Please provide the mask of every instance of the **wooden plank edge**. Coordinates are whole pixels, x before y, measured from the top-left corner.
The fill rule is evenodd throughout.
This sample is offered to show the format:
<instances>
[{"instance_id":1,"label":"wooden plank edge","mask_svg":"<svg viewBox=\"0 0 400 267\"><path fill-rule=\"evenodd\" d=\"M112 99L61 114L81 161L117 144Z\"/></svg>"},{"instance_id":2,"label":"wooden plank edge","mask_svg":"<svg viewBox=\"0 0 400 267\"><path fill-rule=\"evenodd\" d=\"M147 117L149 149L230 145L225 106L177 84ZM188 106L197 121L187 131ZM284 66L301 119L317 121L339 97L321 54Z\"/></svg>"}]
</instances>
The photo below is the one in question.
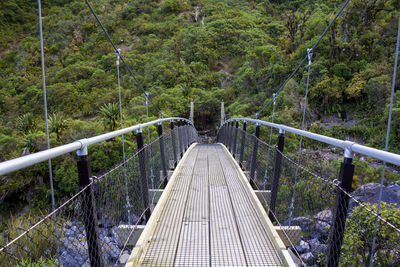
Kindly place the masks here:
<instances>
[{"instance_id":1,"label":"wooden plank edge","mask_svg":"<svg viewBox=\"0 0 400 267\"><path fill-rule=\"evenodd\" d=\"M284 244L271 221L268 216L265 210L257 196L251 186L245 174L224 144L218 143L222 146L230 157L240 175L242 182L246 187L248 192L251 196L250 198L261 221L274 246L281 258L285 266L295 267L296 266L293 260L287 250Z\"/></svg>"},{"instance_id":2,"label":"wooden plank edge","mask_svg":"<svg viewBox=\"0 0 400 267\"><path fill-rule=\"evenodd\" d=\"M183 157L178 164L165 189L151 215L149 221L140 237L132 251L130 256L125 266L126 267L130 267L139 265L141 259L147 250L152 236L153 235L165 205L174 185L175 185L177 178L176 178L181 169L184 162L191 151L197 143L193 143L186 152Z\"/></svg>"}]
</instances>

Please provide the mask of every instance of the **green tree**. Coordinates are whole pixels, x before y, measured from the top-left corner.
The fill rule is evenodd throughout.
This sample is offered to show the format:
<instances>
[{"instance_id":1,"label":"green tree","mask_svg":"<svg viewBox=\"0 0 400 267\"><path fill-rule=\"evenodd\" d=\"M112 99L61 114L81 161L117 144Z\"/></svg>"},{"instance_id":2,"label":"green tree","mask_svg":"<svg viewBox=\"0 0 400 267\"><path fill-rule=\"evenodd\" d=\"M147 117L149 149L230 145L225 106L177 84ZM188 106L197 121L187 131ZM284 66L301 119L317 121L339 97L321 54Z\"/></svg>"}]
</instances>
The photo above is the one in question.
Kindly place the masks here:
<instances>
[{"instance_id":1,"label":"green tree","mask_svg":"<svg viewBox=\"0 0 400 267\"><path fill-rule=\"evenodd\" d=\"M375 223L376 217L368 210L361 206L356 206L346 222L346 227L341 254L340 259L340 266L369 266L369 262L371 254ZM387 223L379 221L376 240L374 258L374 266L400 266L400 259L398 256L400 252L400 233ZM400 209L396 208L393 204L388 204L382 201L381 208L381 216L398 228L400 225ZM372 205L368 203L363 203L371 210L377 210L377 204Z\"/></svg>"},{"instance_id":2,"label":"green tree","mask_svg":"<svg viewBox=\"0 0 400 267\"><path fill-rule=\"evenodd\" d=\"M102 119L103 124L108 130L113 131L115 130L118 124L119 118L119 107L117 103L107 103L109 104L104 104L100 109L100 115Z\"/></svg>"},{"instance_id":3,"label":"green tree","mask_svg":"<svg viewBox=\"0 0 400 267\"><path fill-rule=\"evenodd\" d=\"M49 116L48 120L49 124L49 128L50 132L54 132L55 133L57 137L57 141L60 141L61 136L65 129L67 129L68 125L68 120L64 118L62 114L58 113L53 113L53 114Z\"/></svg>"},{"instance_id":4,"label":"green tree","mask_svg":"<svg viewBox=\"0 0 400 267\"><path fill-rule=\"evenodd\" d=\"M25 134L27 134L35 131L36 127L35 119L32 113L29 112L17 118L17 121L18 129L24 133Z\"/></svg>"}]
</instances>

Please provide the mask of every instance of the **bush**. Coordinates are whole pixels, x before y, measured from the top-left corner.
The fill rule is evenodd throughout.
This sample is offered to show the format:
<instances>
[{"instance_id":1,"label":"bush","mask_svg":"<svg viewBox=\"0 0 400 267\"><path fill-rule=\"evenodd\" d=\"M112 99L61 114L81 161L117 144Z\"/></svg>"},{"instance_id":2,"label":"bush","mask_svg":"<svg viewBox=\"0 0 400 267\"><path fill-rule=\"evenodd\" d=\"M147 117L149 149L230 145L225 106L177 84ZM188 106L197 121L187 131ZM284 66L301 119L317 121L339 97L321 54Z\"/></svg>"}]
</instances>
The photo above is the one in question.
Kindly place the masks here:
<instances>
[{"instance_id":1,"label":"bush","mask_svg":"<svg viewBox=\"0 0 400 267\"><path fill-rule=\"evenodd\" d=\"M361 266L359 265L369 266L370 255L371 251L376 217L370 212L362 206L357 206L352 212L346 222L345 232L340 259L340 265L343 266ZM381 221L379 221L377 232L377 237L375 246L374 261L373 259L374 266L400 266L400 259L398 256L400 252L400 246L399 244L400 234L387 224ZM381 207L381 216L396 226L400 226L400 210L393 205L382 202ZM365 203L368 208L377 211L377 204L372 205Z\"/></svg>"}]
</instances>

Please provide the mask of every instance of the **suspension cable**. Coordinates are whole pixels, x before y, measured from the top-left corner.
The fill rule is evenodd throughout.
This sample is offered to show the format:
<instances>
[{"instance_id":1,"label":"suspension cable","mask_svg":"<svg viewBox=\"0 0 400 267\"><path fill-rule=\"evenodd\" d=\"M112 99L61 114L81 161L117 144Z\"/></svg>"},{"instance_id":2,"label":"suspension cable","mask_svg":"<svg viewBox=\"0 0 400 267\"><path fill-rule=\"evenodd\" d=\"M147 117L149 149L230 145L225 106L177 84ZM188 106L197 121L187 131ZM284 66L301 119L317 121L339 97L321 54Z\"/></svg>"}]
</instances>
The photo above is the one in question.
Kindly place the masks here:
<instances>
[{"instance_id":1,"label":"suspension cable","mask_svg":"<svg viewBox=\"0 0 400 267\"><path fill-rule=\"evenodd\" d=\"M126 197L126 206L128 217L128 224L131 225L131 208L128 190L127 168L126 164L125 147L124 139L124 135L121 135L122 141L122 145L124 172L125 191ZM123 125L122 106L121 92L120 85L120 68L119 70L120 63L119 58L120 60L120 52L119 48L117 53L116 51L116 62L117 70L118 90L119 101L120 121L120 128L123 129Z\"/></svg>"},{"instance_id":2,"label":"suspension cable","mask_svg":"<svg viewBox=\"0 0 400 267\"><path fill-rule=\"evenodd\" d=\"M393 75L391 95L390 106L388 120L386 137L385 146L385 151L388 151L389 142L391 126L392 111L393 105L395 86L397 70L398 56L399 51L400 35L400 18L399 16L398 28L397 41L396 46L395 59ZM378 223L379 223L378 216L380 215L381 203L382 201L383 185L386 166L386 162L384 162L383 166L381 179L380 186L378 206L376 220L375 218L375 223L373 241L371 249L370 258L370 267L374 266L373 265L373 256L375 252L375 248Z\"/></svg>"},{"instance_id":3,"label":"suspension cable","mask_svg":"<svg viewBox=\"0 0 400 267\"><path fill-rule=\"evenodd\" d=\"M39 27L40 39L41 55L41 59L42 81L43 92L44 108L45 125L46 133L46 137L47 149L50 149L49 132L48 121L47 104L46 87L45 74L44 53L43 36L42 23L41 4L41 0L38 0L38 5ZM54 189L53 182L52 167L51 159L48 160L49 175L51 198L52 211L56 210L55 209L55 202ZM57 222L56 215L55 213L53 217L54 223L54 228L56 239L57 240L58 240L57 235L57 227L56 229ZM56 245L58 249L58 242L56 242Z\"/></svg>"},{"instance_id":4,"label":"suspension cable","mask_svg":"<svg viewBox=\"0 0 400 267\"><path fill-rule=\"evenodd\" d=\"M306 110L307 104L307 100L309 88L309 82L310 74L312 59L313 50L311 49L307 49L308 65L308 69L306 87L306 91L304 101L301 129L302 130L304 129L305 119ZM296 191L296 186L299 168L297 167L296 168L293 193L290 206L289 209L289 221L290 223L293 216ZM300 136L299 146L298 149L297 166L300 164L300 160L302 147L302 140L303 136Z\"/></svg>"},{"instance_id":5,"label":"suspension cable","mask_svg":"<svg viewBox=\"0 0 400 267\"><path fill-rule=\"evenodd\" d=\"M150 126L147 127L148 133L148 143L149 151L150 169L150 178L152 186L152 189L156 189L154 187L154 180L153 165L152 155L151 142L150 130ZM148 93L145 93L145 97L146 113L146 117L148 123L149 121L149 117L148 100Z\"/></svg>"},{"instance_id":6,"label":"suspension cable","mask_svg":"<svg viewBox=\"0 0 400 267\"><path fill-rule=\"evenodd\" d=\"M342 12L349 2L351 0L347 0L343 5L339 11L334 18L325 29L321 36L319 38L316 42L311 49L313 51L319 43L336 20L338 17ZM298 65L296 68L284 83L278 90L276 93L278 95L282 90L288 82L297 72L301 66L306 60L308 58L307 54ZM261 113L273 100L272 98L268 103L263 106L259 112L257 112L260 116L261 114Z\"/></svg>"},{"instance_id":7,"label":"suspension cable","mask_svg":"<svg viewBox=\"0 0 400 267\"><path fill-rule=\"evenodd\" d=\"M107 31L98 17L92 7L88 1L89 0L85 0L85 1L91 12L95 18L101 28L105 34L111 45L113 46L115 53L119 53L118 48L117 50L116 46L109 35ZM133 72L122 56L120 54L120 58L128 70L131 76L132 76L138 87L138 89L139 87L145 96L146 93L143 87L140 83L135 76ZM153 102L151 98L149 98L149 100L159 113L161 113L161 111L159 107Z\"/></svg>"},{"instance_id":8,"label":"suspension cable","mask_svg":"<svg viewBox=\"0 0 400 267\"><path fill-rule=\"evenodd\" d=\"M269 158L270 154L270 150L272 138L272 127L270 127L270 133L268 145L269 147L267 152L266 165L265 169L263 185L263 189L266 190L266 185L268 177ZM276 102L276 93L274 93L273 96L273 104L272 117L271 122L274 123L274 117Z\"/></svg>"}]
</instances>

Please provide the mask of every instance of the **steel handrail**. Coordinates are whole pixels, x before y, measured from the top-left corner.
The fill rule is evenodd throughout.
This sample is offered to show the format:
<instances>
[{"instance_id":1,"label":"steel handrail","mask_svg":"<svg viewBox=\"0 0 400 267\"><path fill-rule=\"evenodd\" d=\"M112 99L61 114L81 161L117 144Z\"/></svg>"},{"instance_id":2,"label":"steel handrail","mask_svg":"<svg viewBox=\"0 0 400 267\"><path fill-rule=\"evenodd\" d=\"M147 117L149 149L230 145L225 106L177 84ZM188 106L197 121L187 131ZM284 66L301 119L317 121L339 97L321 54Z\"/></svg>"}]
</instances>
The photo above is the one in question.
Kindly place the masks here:
<instances>
[{"instance_id":1,"label":"steel handrail","mask_svg":"<svg viewBox=\"0 0 400 267\"><path fill-rule=\"evenodd\" d=\"M361 145L355 142L342 140L318 134L298 129L284 125L268 122L256 119L246 118L232 118L225 121L221 127L229 122L240 121L253 122L257 124L275 128L279 130L282 133L286 131L321 142L338 147L344 149L345 153L345 157L352 158L353 153L358 153L367 156L389 163L400 166L400 155L393 153Z\"/></svg>"},{"instance_id":2,"label":"steel handrail","mask_svg":"<svg viewBox=\"0 0 400 267\"><path fill-rule=\"evenodd\" d=\"M4 175L45 161L71 152L85 150L91 145L104 141L135 131L140 131L141 129L152 125L161 123L167 121L183 121L187 122L192 125L191 121L187 119L176 117L172 117L170 118L166 118L160 119L145 123L136 125L100 135L94 137L81 139L68 144L57 147L32 154L25 156L6 161L0 163L0 175Z\"/></svg>"}]
</instances>

